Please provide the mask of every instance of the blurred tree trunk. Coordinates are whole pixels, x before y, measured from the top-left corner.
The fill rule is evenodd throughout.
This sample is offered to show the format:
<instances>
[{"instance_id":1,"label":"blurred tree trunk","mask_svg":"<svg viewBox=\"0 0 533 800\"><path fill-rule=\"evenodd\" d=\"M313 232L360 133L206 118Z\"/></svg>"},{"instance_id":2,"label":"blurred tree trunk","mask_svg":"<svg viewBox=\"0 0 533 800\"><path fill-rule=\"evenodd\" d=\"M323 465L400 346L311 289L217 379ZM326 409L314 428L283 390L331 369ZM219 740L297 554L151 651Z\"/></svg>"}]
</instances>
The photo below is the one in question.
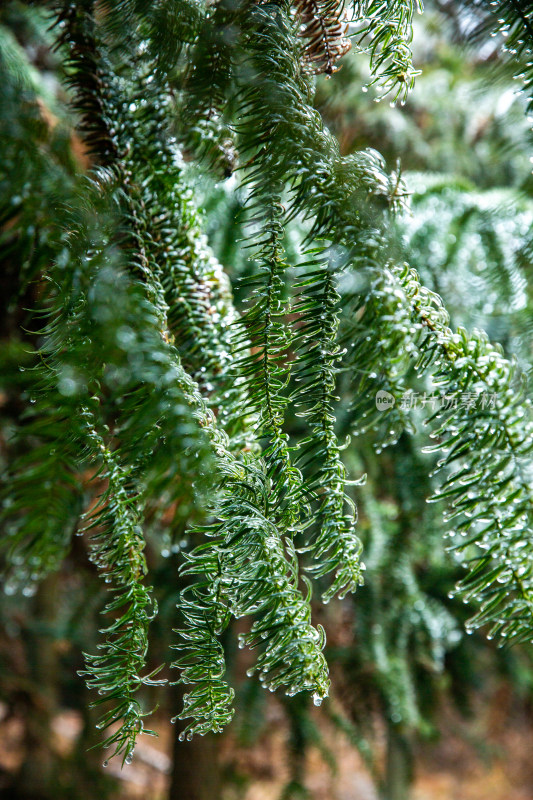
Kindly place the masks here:
<instances>
[{"instance_id":1,"label":"blurred tree trunk","mask_svg":"<svg viewBox=\"0 0 533 800\"><path fill-rule=\"evenodd\" d=\"M387 731L387 741L386 766L383 795L383 800L409 800L412 777L412 751L410 742L407 736L403 734L397 725L389 723Z\"/></svg>"},{"instance_id":2,"label":"blurred tree trunk","mask_svg":"<svg viewBox=\"0 0 533 800\"><path fill-rule=\"evenodd\" d=\"M209 734L202 737L196 736L190 741L179 742L179 734L180 726L176 725L172 755L173 761L168 800L218 800L221 796L221 780L218 753L220 735Z\"/></svg>"},{"instance_id":3,"label":"blurred tree trunk","mask_svg":"<svg viewBox=\"0 0 533 800\"><path fill-rule=\"evenodd\" d=\"M58 655L53 638L47 629L50 622L55 618L57 611L57 590L58 574L48 577L39 587L33 602L34 624L26 642L27 664L27 689L21 698L20 703L25 706L24 718L25 724L25 758L16 777L16 787L9 787L8 792L13 792L12 797L31 798L44 798L49 796L57 767L57 758L52 748L52 737L51 722L58 705Z\"/></svg>"}]
</instances>

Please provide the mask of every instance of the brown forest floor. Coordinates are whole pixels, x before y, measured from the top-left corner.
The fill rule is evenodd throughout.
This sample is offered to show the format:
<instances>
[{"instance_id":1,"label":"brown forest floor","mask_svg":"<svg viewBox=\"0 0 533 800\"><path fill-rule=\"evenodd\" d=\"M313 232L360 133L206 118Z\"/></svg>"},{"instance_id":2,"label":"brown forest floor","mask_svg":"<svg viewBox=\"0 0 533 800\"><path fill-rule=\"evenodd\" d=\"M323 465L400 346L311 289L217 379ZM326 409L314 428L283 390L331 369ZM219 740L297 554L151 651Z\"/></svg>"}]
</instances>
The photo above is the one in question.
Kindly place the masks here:
<instances>
[{"instance_id":1,"label":"brown forest floor","mask_svg":"<svg viewBox=\"0 0 533 800\"><path fill-rule=\"evenodd\" d=\"M468 720L450 708L443 708L441 716L441 734L437 741L418 745L416 775L412 800L533 800L533 716L503 684L490 697L478 698ZM273 699L269 704L263 733L252 747L239 747L230 734L221 740L221 757L226 772L233 776L225 791L224 800L277 800L288 778L286 723L281 709ZM378 800L375 789L358 753L317 709L317 719L326 745L335 755L337 766L336 773L328 766L317 748L310 748L305 763L306 784L313 800ZM154 726L161 733L158 739L146 738L139 743L134 763L121 772L119 763L111 762L108 772L117 778L116 800L164 800L169 779L172 727L161 717ZM7 771L16 770L22 756L20 745L22 725L16 718L0 722L0 768ZM55 717L53 725L54 746L58 753L67 753L73 746L82 727L77 712L66 710Z\"/></svg>"}]
</instances>

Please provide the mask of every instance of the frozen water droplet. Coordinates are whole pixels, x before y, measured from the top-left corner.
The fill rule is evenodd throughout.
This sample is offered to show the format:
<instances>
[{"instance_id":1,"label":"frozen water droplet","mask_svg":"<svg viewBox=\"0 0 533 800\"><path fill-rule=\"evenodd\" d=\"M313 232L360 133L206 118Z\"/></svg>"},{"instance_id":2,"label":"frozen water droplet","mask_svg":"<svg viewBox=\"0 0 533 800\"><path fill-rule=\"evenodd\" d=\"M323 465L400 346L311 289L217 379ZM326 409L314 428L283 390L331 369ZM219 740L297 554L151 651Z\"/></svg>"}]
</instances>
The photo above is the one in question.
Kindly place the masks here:
<instances>
[{"instance_id":1,"label":"frozen water droplet","mask_svg":"<svg viewBox=\"0 0 533 800\"><path fill-rule=\"evenodd\" d=\"M313 702L315 706L320 706L322 703L323 697L317 692L316 691L313 695Z\"/></svg>"},{"instance_id":2,"label":"frozen water droplet","mask_svg":"<svg viewBox=\"0 0 533 800\"><path fill-rule=\"evenodd\" d=\"M108 760L105 760L102 765L105 769L108 766L109 762Z\"/></svg>"}]
</instances>

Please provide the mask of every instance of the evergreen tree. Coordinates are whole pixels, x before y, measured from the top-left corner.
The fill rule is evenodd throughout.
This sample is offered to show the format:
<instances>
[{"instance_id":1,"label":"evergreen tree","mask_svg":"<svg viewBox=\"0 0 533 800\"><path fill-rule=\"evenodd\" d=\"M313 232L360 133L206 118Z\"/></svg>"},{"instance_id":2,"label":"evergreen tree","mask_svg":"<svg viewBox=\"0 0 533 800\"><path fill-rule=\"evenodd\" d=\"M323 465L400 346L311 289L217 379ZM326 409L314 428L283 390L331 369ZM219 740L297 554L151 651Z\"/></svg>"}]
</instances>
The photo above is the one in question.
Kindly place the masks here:
<instances>
[{"instance_id":1,"label":"evergreen tree","mask_svg":"<svg viewBox=\"0 0 533 800\"><path fill-rule=\"evenodd\" d=\"M32 18L13 3L1 15L2 259L7 268L6 323L11 342L3 357L3 381L18 418L5 485L3 550L9 589L32 593L33 584L58 569L78 532L88 540L88 557L111 591L97 651L86 655L83 673L101 714L97 727L111 730L102 743L129 764L144 724L143 689L165 681L148 663L149 625L157 613L144 555L147 539L179 545L182 558L175 666L185 691L180 719L189 720L181 737L220 731L233 716L233 689L228 685L222 638L232 619L253 618L238 644L256 651L253 671L268 688L291 694L310 692L317 706L329 692L324 633L311 614L312 586L316 584L325 603L355 591L364 578L355 502L364 494L359 464L343 458L346 436L371 432L380 449L389 445L411 452L410 417L399 401L384 414L375 405L378 390L397 399L431 375L436 393L470 402L439 404L429 419L440 484L432 497L445 504L467 568L457 589L476 609L469 626L486 626L507 641L531 641L531 452L533 448L531 405L518 368L481 330L452 329L443 301L405 260L420 247L415 225L407 225L412 239L406 249L397 220L407 193L400 172L388 173L380 154L366 148L345 157L313 104L316 74L334 75L350 43L343 5L335 2L198 2L84 1L46 6L88 171L73 158L69 113L48 97L12 31ZM352 7L354 40L369 59L370 85L393 102L404 101L417 73L411 62L413 3L358 2ZM244 251L250 261L235 304L226 273L207 244L198 207L198 169L225 178L236 173L245 199ZM474 4L484 24L503 32L526 90L530 90L530 4L510 2L495 17L492 5ZM529 263L530 243L499 243L489 212L469 196L468 218L481 220L485 242L508 255L504 284L512 295ZM418 592L411 565L401 558L407 523L390 553L381 552L376 539L368 554L370 570L387 570L398 549L397 602ZM437 651L455 629L448 613L438 609L439 632L422 620ZM295 225L301 234L296 249L290 240ZM408 625L400 647L410 642Z\"/></svg>"}]
</instances>

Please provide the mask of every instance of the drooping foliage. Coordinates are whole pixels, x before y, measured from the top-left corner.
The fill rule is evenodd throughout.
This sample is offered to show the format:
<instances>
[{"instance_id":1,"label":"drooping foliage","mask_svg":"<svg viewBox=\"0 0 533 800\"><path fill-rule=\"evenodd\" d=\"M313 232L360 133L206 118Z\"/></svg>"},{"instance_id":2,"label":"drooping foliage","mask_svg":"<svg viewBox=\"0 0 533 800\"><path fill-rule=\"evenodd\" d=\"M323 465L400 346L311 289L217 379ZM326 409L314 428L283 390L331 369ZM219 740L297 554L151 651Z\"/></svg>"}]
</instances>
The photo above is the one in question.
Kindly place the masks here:
<instances>
[{"instance_id":1,"label":"drooping foliage","mask_svg":"<svg viewBox=\"0 0 533 800\"><path fill-rule=\"evenodd\" d=\"M370 67L373 78L369 85L377 83L384 95L392 92L393 104L399 97L403 105L409 91L413 86L418 71L413 67L411 45L413 34L412 26L414 11L422 12L423 6L418 0L396 0L392 2L382 2L382 0L358 0L354 4L354 15L358 24L356 38L358 46L368 52L370 57Z\"/></svg>"},{"instance_id":2,"label":"drooping foliage","mask_svg":"<svg viewBox=\"0 0 533 800\"><path fill-rule=\"evenodd\" d=\"M367 149L345 157L313 104L315 73L333 74L348 46L346 24L353 22L359 47L370 50L370 68L385 92L402 99L413 85L411 3L356 3L352 9L335 2L156 2L56 2L50 11L77 129L48 118L42 94L7 28L2 28L2 97L5 105L2 258L14 266L16 290L31 295L30 354L17 350L12 363L26 370L15 386L26 409L13 446L16 455L6 479L3 547L11 582L35 580L60 565L75 532L86 536L88 556L112 592L97 654L87 654L85 675L104 709L98 726L112 730L103 743L129 763L143 723L142 688L164 679L146 668L150 620L157 611L148 582L145 547L147 533L162 525L185 536L174 665L186 690L180 719L190 720L182 736L218 731L232 718L233 689L227 684L222 636L232 619L251 618L239 644L256 652L253 672L272 690L310 691L318 705L329 692L323 630L312 622L310 575L326 602L356 590L364 575L354 499L362 475L349 475L343 456L344 436L374 431L380 449L413 428L409 409L399 399L421 379L439 396L427 421L440 458L436 499L445 501L467 569L458 589L479 608L470 625L486 625L509 640L531 639L533 608L531 458L533 431L530 403L516 367L482 331L453 330L442 301L405 262L416 241L406 248L394 219L404 206L405 187L399 173L389 174L379 153ZM194 194L194 163L220 178L237 173L246 219L244 249L251 268L238 290L242 308L235 307L228 278L207 244ZM531 43L527 9L508 16L520 59ZM410 600L418 593L407 563L397 580ZM60 207L57 222L41 218L42 193ZM69 161L71 135L83 153L82 165ZM444 612L435 648L453 628ZM299 419L299 437L288 435L288 414ZM289 244L294 223L304 232L296 249ZM387 393L389 409L375 406L378 391ZM384 554L373 554L371 567L378 570ZM511 284L524 265L508 270ZM515 257L527 263L527 245ZM348 410L339 403L340 383ZM35 503L35 485L44 487Z\"/></svg>"}]
</instances>

